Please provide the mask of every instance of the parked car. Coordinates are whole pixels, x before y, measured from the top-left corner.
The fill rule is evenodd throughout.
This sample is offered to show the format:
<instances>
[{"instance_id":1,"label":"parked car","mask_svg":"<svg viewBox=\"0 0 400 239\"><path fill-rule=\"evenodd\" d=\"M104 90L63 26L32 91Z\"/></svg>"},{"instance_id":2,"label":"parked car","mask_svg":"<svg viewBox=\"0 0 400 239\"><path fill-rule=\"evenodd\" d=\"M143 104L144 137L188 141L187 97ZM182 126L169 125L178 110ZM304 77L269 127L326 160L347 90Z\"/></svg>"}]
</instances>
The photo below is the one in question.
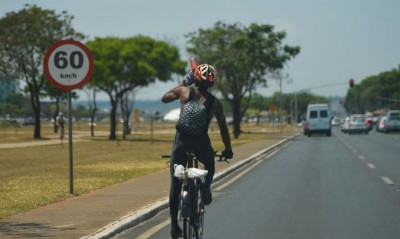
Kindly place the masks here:
<instances>
[{"instance_id":1,"label":"parked car","mask_svg":"<svg viewBox=\"0 0 400 239\"><path fill-rule=\"evenodd\" d=\"M386 122L383 128L383 132L386 133L390 132L391 131L400 131L400 110L389 110L386 115Z\"/></svg>"},{"instance_id":2,"label":"parked car","mask_svg":"<svg viewBox=\"0 0 400 239\"><path fill-rule=\"evenodd\" d=\"M342 128L342 131L345 133L351 134L356 133L361 133L368 134L371 129L368 124L364 123L366 122L366 116L362 114L354 114L349 117L347 121L346 119Z\"/></svg>"},{"instance_id":3,"label":"parked car","mask_svg":"<svg viewBox=\"0 0 400 239\"><path fill-rule=\"evenodd\" d=\"M386 121L386 117L384 116L382 117L380 117L377 122L375 128L377 132L383 132L384 126L385 128Z\"/></svg>"}]
</instances>

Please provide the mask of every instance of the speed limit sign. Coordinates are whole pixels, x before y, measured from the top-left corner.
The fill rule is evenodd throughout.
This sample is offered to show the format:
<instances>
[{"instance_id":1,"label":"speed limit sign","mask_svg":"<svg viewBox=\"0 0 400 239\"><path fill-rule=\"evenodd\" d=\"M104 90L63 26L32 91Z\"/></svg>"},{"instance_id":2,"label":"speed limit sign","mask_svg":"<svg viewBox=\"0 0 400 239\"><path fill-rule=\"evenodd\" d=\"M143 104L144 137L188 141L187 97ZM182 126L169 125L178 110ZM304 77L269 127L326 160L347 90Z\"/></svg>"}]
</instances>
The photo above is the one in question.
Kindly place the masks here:
<instances>
[{"instance_id":1,"label":"speed limit sign","mask_svg":"<svg viewBox=\"0 0 400 239\"><path fill-rule=\"evenodd\" d=\"M62 40L52 45L46 52L43 65L45 74L47 78L53 85L62 90L72 90L81 87L88 82L93 72L94 66L92 55L87 47L78 41L72 40Z\"/></svg>"}]
</instances>

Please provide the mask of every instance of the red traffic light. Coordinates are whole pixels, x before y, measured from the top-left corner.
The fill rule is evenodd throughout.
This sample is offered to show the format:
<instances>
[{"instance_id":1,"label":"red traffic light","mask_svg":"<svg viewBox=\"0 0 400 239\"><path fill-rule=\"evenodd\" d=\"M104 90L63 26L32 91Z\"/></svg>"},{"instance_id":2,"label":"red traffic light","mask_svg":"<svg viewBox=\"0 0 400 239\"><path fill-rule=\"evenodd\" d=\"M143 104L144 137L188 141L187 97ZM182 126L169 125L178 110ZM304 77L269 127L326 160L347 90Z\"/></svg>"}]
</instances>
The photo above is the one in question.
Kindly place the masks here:
<instances>
[{"instance_id":1,"label":"red traffic light","mask_svg":"<svg viewBox=\"0 0 400 239\"><path fill-rule=\"evenodd\" d=\"M349 82L349 86L352 87L354 86L354 79L350 79Z\"/></svg>"}]
</instances>

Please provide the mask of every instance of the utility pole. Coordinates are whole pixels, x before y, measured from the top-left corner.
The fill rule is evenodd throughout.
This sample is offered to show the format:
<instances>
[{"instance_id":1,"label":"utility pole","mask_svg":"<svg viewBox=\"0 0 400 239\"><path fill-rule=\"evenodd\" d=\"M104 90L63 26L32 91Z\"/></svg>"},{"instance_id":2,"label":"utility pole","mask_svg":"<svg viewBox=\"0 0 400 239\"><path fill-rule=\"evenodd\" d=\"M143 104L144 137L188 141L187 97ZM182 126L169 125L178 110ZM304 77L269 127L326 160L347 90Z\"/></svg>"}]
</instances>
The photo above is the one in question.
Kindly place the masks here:
<instances>
[{"instance_id":1,"label":"utility pole","mask_svg":"<svg viewBox=\"0 0 400 239\"><path fill-rule=\"evenodd\" d=\"M278 79L279 77L279 86L280 90L279 103L279 124L281 134L282 132L282 77L283 79L281 72L277 73L279 74Z\"/></svg>"}]
</instances>

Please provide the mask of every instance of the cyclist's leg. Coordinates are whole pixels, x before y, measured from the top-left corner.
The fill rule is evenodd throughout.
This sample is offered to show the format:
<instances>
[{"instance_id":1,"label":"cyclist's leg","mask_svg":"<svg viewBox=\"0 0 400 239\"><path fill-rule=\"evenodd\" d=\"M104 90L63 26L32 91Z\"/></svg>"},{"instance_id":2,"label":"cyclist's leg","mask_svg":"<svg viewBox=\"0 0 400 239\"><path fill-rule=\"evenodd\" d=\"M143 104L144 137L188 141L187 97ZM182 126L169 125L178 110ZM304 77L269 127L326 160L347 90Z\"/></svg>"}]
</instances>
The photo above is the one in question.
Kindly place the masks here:
<instances>
[{"instance_id":1,"label":"cyclist's leg","mask_svg":"<svg viewBox=\"0 0 400 239\"><path fill-rule=\"evenodd\" d=\"M204 166L206 171L207 170L208 170L208 174L205 178L205 185L204 183L205 188L210 188L213 178L215 171L214 150L211 145L211 143L210 139L207 134L206 136L200 138L198 142L194 144L195 152L197 158Z\"/></svg>"},{"instance_id":2,"label":"cyclist's leg","mask_svg":"<svg viewBox=\"0 0 400 239\"><path fill-rule=\"evenodd\" d=\"M64 125L61 125L61 133L60 131L61 135L62 140L64 137Z\"/></svg>"},{"instance_id":3,"label":"cyclist's leg","mask_svg":"<svg viewBox=\"0 0 400 239\"><path fill-rule=\"evenodd\" d=\"M171 155L170 166L170 172L171 182L170 189L169 202L171 222L171 236L175 232L179 231L180 229L178 225L178 218L179 198L181 191L182 184L178 178L174 177L174 164L180 164L185 165L186 163L185 147L184 143L180 140L178 132L175 137L175 141L173 146L173 150Z\"/></svg>"},{"instance_id":4,"label":"cyclist's leg","mask_svg":"<svg viewBox=\"0 0 400 239\"><path fill-rule=\"evenodd\" d=\"M211 183L212 183L215 171L214 151L213 149L209 138L208 136L203 138L196 144L195 151L196 155L199 161L203 163L204 167L208 172L205 178L204 186L202 192L202 200L204 204L204 205L208 205L212 202Z\"/></svg>"}]
</instances>

